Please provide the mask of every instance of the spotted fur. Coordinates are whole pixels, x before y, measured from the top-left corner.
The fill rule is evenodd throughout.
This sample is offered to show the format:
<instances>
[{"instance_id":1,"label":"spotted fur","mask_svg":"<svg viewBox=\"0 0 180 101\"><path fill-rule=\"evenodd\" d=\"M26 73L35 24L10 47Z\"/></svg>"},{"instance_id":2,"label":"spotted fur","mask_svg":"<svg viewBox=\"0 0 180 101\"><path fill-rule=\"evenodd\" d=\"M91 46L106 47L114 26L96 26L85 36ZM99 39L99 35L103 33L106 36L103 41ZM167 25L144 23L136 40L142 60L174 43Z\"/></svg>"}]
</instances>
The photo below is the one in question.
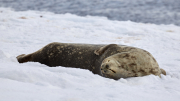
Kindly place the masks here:
<instances>
[{"instance_id":1,"label":"spotted fur","mask_svg":"<svg viewBox=\"0 0 180 101\"><path fill-rule=\"evenodd\" d=\"M106 45L81 44L77 44L63 43L54 42L49 44L45 46L41 49L33 53L27 55L23 54L16 57L19 63L29 62L29 61L41 63L51 67L59 66L70 67L76 68L87 69L91 71L95 74L98 74L102 76L114 79L124 78L131 77L143 76L152 74L155 75L160 76L161 73L166 74L165 70L159 68L159 66L157 62L152 55L148 52L144 50L138 48L121 45L112 44Z\"/></svg>"}]
</instances>

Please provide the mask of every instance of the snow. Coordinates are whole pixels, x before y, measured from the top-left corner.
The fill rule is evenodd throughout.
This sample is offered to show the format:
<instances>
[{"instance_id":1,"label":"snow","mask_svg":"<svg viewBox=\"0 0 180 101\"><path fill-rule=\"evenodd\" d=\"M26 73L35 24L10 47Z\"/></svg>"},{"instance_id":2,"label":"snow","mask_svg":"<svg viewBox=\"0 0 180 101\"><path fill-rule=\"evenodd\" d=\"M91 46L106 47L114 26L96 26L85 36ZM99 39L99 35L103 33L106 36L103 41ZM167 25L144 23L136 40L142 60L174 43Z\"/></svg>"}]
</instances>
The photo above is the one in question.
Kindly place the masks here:
<instances>
[{"instance_id":1,"label":"snow","mask_svg":"<svg viewBox=\"0 0 180 101\"><path fill-rule=\"evenodd\" d=\"M20 12L5 8L0 8L0 100L3 101L73 101L145 101L179 101L180 99L180 50L180 27L173 25L161 25L137 23L129 21L111 21L104 17L96 17L90 16L82 17L70 14L56 14L48 12L30 11L26 11ZM39 63L30 62L22 64L19 64L16 59L17 55L31 53L41 48L45 45L52 42L77 43L106 44L111 44L111 43L127 45L141 48L146 50L153 54L160 66L162 68L168 72L166 76L162 75L162 78L152 75L141 77L134 77L126 79L115 80L102 77L94 74L87 70L62 67L61 66L52 68Z\"/></svg>"}]
</instances>

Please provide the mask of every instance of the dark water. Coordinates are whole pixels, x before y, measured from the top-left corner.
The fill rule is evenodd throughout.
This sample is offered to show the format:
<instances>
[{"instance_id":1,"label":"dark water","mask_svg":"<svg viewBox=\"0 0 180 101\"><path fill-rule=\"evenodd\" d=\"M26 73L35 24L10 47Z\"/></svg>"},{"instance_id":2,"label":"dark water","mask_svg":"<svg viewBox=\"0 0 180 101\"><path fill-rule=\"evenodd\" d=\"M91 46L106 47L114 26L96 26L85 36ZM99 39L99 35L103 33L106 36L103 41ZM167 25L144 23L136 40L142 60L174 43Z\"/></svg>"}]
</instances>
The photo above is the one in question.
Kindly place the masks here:
<instances>
[{"instance_id":1,"label":"dark water","mask_svg":"<svg viewBox=\"0 0 180 101\"><path fill-rule=\"evenodd\" d=\"M180 0L0 0L0 7L9 7L13 8L18 11L35 10L44 11L48 11L60 14L69 13L70 13L82 16L90 15L95 16L106 16L108 19L115 20L125 21L130 20L136 22L150 23L161 24L172 24L179 25L180 27Z\"/></svg>"}]
</instances>

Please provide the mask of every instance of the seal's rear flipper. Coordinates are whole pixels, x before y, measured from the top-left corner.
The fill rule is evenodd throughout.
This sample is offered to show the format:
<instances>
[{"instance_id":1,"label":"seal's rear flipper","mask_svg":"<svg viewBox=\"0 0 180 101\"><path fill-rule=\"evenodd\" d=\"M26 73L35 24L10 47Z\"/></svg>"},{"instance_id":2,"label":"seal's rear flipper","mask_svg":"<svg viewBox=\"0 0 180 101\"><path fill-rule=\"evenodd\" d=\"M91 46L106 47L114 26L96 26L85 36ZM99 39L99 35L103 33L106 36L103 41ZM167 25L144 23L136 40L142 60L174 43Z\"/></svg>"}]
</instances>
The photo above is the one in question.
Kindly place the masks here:
<instances>
[{"instance_id":1,"label":"seal's rear flipper","mask_svg":"<svg viewBox=\"0 0 180 101\"><path fill-rule=\"evenodd\" d=\"M98 49L99 50L95 50L94 53L97 55L101 55L109 48L115 46L117 46L117 44L111 44L107 45Z\"/></svg>"},{"instance_id":2,"label":"seal's rear flipper","mask_svg":"<svg viewBox=\"0 0 180 101\"><path fill-rule=\"evenodd\" d=\"M16 57L19 63L22 63L30 61L31 57L31 54L25 55L26 54L21 54L23 55L20 55Z\"/></svg>"},{"instance_id":3,"label":"seal's rear flipper","mask_svg":"<svg viewBox=\"0 0 180 101\"><path fill-rule=\"evenodd\" d=\"M166 71L165 70L160 68L162 74L166 75Z\"/></svg>"}]
</instances>

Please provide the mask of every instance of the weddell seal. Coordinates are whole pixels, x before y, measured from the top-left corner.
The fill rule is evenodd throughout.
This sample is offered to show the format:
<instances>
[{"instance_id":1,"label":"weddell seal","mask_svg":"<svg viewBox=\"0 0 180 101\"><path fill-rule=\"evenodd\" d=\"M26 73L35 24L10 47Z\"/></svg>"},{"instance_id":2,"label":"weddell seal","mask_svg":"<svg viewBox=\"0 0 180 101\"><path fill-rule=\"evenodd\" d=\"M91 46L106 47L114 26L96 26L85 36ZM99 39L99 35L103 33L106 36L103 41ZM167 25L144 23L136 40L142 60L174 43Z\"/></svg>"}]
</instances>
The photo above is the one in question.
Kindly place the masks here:
<instances>
[{"instance_id":1,"label":"weddell seal","mask_svg":"<svg viewBox=\"0 0 180 101\"><path fill-rule=\"evenodd\" d=\"M41 49L33 53L27 55L23 54L16 57L19 63L22 63L30 61L34 62L38 62L46 65L52 67L60 66L78 68L91 70L94 74L98 74L104 77L111 78L117 80L121 78L136 77L148 75L152 74L161 77L161 74L167 75L166 74L165 70L161 69L158 64L154 57L148 52L142 49L137 48L123 45L112 44L106 45L81 44L63 43L54 42L45 46Z\"/></svg>"}]
</instances>

